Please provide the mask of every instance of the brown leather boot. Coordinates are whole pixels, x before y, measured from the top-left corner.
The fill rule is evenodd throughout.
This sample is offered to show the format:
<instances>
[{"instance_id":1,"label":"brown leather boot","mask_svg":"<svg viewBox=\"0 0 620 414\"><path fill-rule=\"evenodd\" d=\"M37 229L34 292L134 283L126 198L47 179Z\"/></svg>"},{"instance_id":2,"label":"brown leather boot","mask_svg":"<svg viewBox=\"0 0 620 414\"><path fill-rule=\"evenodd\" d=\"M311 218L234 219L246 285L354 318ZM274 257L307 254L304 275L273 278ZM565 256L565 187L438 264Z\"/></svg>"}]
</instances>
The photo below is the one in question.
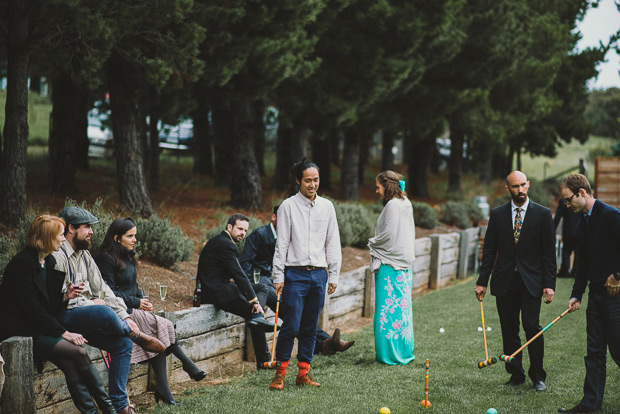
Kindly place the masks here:
<instances>
[{"instance_id":1,"label":"brown leather boot","mask_svg":"<svg viewBox=\"0 0 620 414\"><path fill-rule=\"evenodd\" d=\"M270 389L275 390L283 390L284 385L285 381L285 375L277 372L273 380L270 385Z\"/></svg>"},{"instance_id":2,"label":"brown leather boot","mask_svg":"<svg viewBox=\"0 0 620 414\"><path fill-rule=\"evenodd\" d=\"M165 352L166 348L163 343L156 338L147 335L140 331L136 336L130 336L131 340L148 352L159 353Z\"/></svg>"},{"instance_id":3,"label":"brown leather boot","mask_svg":"<svg viewBox=\"0 0 620 414\"><path fill-rule=\"evenodd\" d=\"M309 373L297 377L296 380L296 384L297 386L308 385L312 386L317 387L317 388L321 386L319 383L313 380L312 379Z\"/></svg>"},{"instance_id":4,"label":"brown leather boot","mask_svg":"<svg viewBox=\"0 0 620 414\"><path fill-rule=\"evenodd\" d=\"M336 352L343 352L350 348L350 347L354 345L355 341L343 341L341 340L337 346L337 348Z\"/></svg>"},{"instance_id":5,"label":"brown leather boot","mask_svg":"<svg viewBox=\"0 0 620 414\"><path fill-rule=\"evenodd\" d=\"M328 339L324 341L319 352L324 355L332 355L336 353L340 343L340 332L339 328L336 328L332 336Z\"/></svg>"}]
</instances>

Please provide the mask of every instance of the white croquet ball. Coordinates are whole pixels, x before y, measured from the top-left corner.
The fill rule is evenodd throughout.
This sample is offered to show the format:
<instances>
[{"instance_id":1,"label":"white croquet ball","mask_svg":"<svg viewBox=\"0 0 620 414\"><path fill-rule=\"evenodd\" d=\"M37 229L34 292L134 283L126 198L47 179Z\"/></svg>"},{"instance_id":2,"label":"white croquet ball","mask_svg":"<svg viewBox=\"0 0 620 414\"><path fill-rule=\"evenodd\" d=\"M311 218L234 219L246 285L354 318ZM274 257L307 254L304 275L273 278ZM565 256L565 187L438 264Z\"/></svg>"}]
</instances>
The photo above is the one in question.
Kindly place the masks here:
<instances>
[{"instance_id":1,"label":"white croquet ball","mask_svg":"<svg viewBox=\"0 0 620 414\"><path fill-rule=\"evenodd\" d=\"M478 327L478 331L481 332L483 331L483 328L482 327Z\"/></svg>"},{"instance_id":2,"label":"white croquet ball","mask_svg":"<svg viewBox=\"0 0 620 414\"><path fill-rule=\"evenodd\" d=\"M444 328L440 328L439 331L439 333L444 333L445 331L445 329Z\"/></svg>"},{"instance_id":3,"label":"white croquet ball","mask_svg":"<svg viewBox=\"0 0 620 414\"><path fill-rule=\"evenodd\" d=\"M491 327L487 327L487 331L491 331L493 329Z\"/></svg>"}]
</instances>

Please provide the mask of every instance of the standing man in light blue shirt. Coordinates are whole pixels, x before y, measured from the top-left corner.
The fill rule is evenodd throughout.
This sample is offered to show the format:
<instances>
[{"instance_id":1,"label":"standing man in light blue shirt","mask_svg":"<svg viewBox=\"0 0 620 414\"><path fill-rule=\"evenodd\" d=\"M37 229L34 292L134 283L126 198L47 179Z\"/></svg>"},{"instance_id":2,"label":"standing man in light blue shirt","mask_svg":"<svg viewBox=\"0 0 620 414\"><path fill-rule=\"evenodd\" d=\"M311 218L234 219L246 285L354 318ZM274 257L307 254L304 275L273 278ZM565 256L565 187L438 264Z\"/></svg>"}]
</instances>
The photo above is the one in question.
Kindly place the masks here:
<instances>
[{"instance_id":1,"label":"standing man in light blue shirt","mask_svg":"<svg viewBox=\"0 0 620 414\"><path fill-rule=\"evenodd\" d=\"M276 357L281 363L270 386L273 390L282 390L295 338L298 338L298 363L299 371L296 381L296 385L308 385L319 387L319 383L313 381L308 372L313 358L318 320L319 316L324 304L326 285L328 295L336 291L342 258L339 233L335 210L331 202L317 195L319 184L319 167L314 163L303 161L292 166L292 172L299 187L299 192L282 203L277 214L277 239L273 263L273 285L277 294L281 294L281 307L283 324L278 337L276 349Z\"/></svg>"}]
</instances>

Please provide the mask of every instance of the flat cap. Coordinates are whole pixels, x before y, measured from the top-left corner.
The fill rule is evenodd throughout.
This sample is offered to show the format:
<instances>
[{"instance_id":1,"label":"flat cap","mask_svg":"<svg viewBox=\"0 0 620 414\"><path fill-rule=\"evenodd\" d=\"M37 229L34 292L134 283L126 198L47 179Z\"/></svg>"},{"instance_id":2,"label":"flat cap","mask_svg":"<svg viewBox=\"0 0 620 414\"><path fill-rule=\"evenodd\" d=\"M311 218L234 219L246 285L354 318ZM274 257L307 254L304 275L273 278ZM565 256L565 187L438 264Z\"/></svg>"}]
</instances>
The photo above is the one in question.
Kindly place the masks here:
<instances>
[{"instance_id":1,"label":"flat cap","mask_svg":"<svg viewBox=\"0 0 620 414\"><path fill-rule=\"evenodd\" d=\"M93 214L86 210L79 207L74 206L70 206L63 209L60 214L60 217L64 219L67 225L94 224L98 223L99 221Z\"/></svg>"}]
</instances>

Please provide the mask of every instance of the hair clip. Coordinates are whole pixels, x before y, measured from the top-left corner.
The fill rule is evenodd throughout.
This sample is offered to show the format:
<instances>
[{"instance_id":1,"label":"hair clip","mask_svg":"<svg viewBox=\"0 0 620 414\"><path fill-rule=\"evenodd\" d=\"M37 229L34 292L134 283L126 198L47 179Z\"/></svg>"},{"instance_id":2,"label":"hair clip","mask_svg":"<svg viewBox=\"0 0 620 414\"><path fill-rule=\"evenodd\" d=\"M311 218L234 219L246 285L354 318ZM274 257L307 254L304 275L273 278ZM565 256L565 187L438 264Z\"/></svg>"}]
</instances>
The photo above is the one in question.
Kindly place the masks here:
<instances>
[{"instance_id":1,"label":"hair clip","mask_svg":"<svg viewBox=\"0 0 620 414\"><path fill-rule=\"evenodd\" d=\"M398 184L401 191L405 191L405 180L399 180Z\"/></svg>"}]
</instances>

